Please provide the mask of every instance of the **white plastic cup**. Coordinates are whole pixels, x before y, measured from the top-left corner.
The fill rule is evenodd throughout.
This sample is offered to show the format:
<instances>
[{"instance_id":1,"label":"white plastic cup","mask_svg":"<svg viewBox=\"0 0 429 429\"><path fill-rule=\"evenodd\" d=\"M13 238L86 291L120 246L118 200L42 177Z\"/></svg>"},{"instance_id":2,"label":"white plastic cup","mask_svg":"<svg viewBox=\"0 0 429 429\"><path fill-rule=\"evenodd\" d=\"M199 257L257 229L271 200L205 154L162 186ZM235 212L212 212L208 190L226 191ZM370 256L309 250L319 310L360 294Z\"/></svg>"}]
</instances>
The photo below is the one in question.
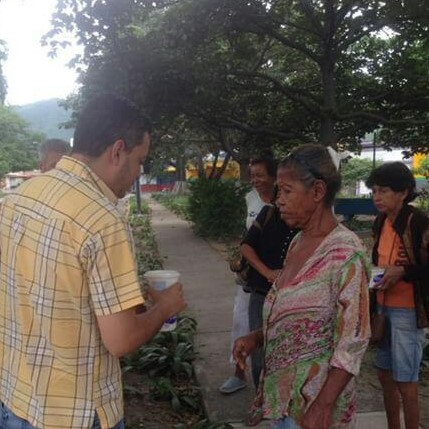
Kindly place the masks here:
<instances>
[{"instance_id":1,"label":"white plastic cup","mask_svg":"<svg viewBox=\"0 0 429 429\"><path fill-rule=\"evenodd\" d=\"M369 288L377 288L377 285L381 280L384 274L385 270L384 268L377 267L373 267L371 270L371 275L369 283Z\"/></svg>"},{"instance_id":2,"label":"white plastic cup","mask_svg":"<svg viewBox=\"0 0 429 429\"><path fill-rule=\"evenodd\" d=\"M152 287L156 290L161 291L166 289L178 281L180 277L180 273L178 271L170 270L155 270L151 271L147 271L144 276ZM176 328L177 324L177 316L174 316L167 319L160 330L164 332L172 331Z\"/></svg>"}]
</instances>

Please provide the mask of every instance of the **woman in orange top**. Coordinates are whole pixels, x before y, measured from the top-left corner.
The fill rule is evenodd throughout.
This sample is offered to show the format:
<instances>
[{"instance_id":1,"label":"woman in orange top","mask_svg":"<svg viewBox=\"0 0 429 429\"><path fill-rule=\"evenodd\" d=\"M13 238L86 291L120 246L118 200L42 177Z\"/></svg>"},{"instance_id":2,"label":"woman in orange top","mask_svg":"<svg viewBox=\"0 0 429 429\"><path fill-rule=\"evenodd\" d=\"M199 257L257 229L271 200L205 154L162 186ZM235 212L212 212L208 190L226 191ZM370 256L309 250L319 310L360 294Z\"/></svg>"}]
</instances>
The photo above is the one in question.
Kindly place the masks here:
<instances>
[{"instance_id":1,"label":"woman in orange top","mask_svg":"<svg viewBox=\"0 0 429 429\"><path fill-rule=\"evenodd\" d=\"M372 189L374 203L380 213L374 224L375 243L373 250L373 259L374 265L385 268L383 278L377 285L377 306L386 316L386 328L383 339L378 346L375 364L379 370L379 378L382 386L389 429L400 429L400 400L402 399L406 429L419 429L418 382L424 336L423 327L429 326L429 287L427 280L429 273L428 255L429 243L429 219L420 211L409 205L416 195L416 182L410 170L401 162L392 162L384 164L372 171L365 185Z\"/></svg>"}]
</instances>

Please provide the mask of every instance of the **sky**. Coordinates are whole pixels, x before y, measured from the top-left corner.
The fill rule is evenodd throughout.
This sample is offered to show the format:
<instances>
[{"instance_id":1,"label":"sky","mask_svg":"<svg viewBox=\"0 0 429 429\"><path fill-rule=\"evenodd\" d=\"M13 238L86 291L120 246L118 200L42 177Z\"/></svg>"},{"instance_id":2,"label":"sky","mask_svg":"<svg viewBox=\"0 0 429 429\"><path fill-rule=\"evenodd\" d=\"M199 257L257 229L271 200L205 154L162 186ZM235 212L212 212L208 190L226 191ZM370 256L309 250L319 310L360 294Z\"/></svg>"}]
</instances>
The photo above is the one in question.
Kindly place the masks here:
<instances>
[{"instance_id":1,"label":"sky","mask_svg":"<svg viewBox=\"0 0 429 429\"><path fill-rule=\"evenodd\" d=\"M61 52L57 58L53 59L48 57L48 47L42 47L40 43L41 37L50 30L50 19L55 7L56 0L0 0L0 39L6 41L8 46L8 58L3 64L4 72L8 85L6 103L10 105L21 105L56 97L64 98L75 89L76 73L68 68L66 64L73 54L69 51Z\"/></svg>"}]
</instances>

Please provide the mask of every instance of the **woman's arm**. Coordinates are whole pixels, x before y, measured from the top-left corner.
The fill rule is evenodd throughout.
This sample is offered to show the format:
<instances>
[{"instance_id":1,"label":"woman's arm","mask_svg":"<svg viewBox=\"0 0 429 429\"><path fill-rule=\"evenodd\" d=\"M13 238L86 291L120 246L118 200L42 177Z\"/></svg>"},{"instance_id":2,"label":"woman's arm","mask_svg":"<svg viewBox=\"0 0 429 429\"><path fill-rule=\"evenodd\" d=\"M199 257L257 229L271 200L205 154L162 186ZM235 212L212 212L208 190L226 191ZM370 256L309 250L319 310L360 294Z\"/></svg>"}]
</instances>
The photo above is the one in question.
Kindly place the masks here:
<instances>
[{"instance_id":1,"label":"woman's arm","mask_svg":"<svg viewBox=\"0 0 429 429\"><path fill-rule=\"evenodd\" d=\"M361 362L369 341L370 333L368 287L368 276L366 269L365 257L363 252L357 252L348 260L344 264L341 269L335 276L337 283L338 292L336 309L337 309L334 334L334 352L330 362L331 369L329 371L328 376L317 397L304 416L301 423L303 429L330 429L332 422L332 416L336 401L352 377L358 374Z\"/></svg>"},{"instance_id":2,"label":"woman's arm","mask_svg":"<svg viewBox=\"0 0 429 429\"><path fill-rule=\"evenodd\" d=\"M366 257L363 250L352 255L343 265L339 271L335 276L337 282L336 287L338 291L336 306L336 316L334 328L334 351L330 363L331 367L340 368L351 374L356 375L359 373L361 361L368 345L370 336L369 298L368 283L368 277Z\"/></svg>"},{"instance_id":3,"label":"woman's arm","mask_svg":"<svg viewBox=\"0 0 429 429\"><path fill-rule=\"evenodd\" d=\"M256 252L253 247L246 243L243 243L240 248L241 253L244 258L248 261L251 266L263 276L271 283L273 283L279 274L280 270L273 270L266 266L261 260Z\"/></svg>"},{"instance_id":4,"label":"woman's arm","mask_svg":"<svg viewBox=\"0 0 429 429\"><path fill-rule=\"evenodd\" d=\"M332 417L335 405L338 397L344 389L353 376L353 375L342 369L336 368L331 368L327 378L319 394L315 400L304 415L300 423L302 429L329 429L332 425Z\"/></svg>"}]
</instances>

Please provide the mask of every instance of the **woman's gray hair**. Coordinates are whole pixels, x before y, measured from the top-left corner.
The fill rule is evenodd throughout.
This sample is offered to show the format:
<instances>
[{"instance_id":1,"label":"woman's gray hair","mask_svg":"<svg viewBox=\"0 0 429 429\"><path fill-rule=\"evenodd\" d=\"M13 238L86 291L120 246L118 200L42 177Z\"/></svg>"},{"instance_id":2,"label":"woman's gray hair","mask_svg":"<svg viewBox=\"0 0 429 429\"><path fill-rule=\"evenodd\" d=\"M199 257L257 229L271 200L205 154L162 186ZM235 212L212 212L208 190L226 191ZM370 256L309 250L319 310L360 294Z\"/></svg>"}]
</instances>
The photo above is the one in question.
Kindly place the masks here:
<instances>
[{"instance_id":1,"label":"woman's gray hair","mask_svg":"<svg viewBox=\"0 0 429 429\"><path fill-rule=\"evenodd\" d=\"M306 187L312 186L316 180L321 180L326 183L327 191L324 202L328 206L333 204L335 198L341 187L341 176L339 171L334 163L330 152L325 146L318 144L304 144L292 150L288 156L280 162L279 167L292 170L296 176L297 180L301 181Z\"/></svg>"}]
</instances>

